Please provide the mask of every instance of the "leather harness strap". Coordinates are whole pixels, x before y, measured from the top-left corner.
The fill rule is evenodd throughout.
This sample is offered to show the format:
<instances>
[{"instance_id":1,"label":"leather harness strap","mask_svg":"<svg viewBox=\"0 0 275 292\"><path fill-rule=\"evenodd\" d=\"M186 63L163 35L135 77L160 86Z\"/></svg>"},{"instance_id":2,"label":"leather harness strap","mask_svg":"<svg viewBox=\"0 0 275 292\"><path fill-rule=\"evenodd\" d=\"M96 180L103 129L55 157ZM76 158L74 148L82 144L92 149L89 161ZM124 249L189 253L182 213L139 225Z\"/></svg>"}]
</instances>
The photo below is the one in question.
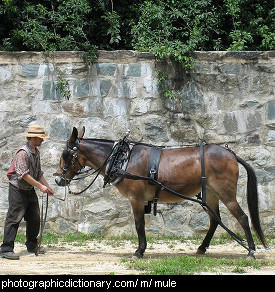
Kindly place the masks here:
<instances>
[{"instance_id":1,"label":"leather harness strap","mask_svg":"<svg viewBox=\"0 0 275 292\"><path fill-rule=\"evenodd\" d=\"M158 171L160 159L161 154L162 150L162 148L161 147L153 146L151 148L149 163L148 170L148 177L152 180L157 180L158 178ZM153 185L153 183L150 183L150 180L149 183L149 184Z\"/></svg>"},{"instance_id":2,"label":"leather harness strap","mask_svg":"<svg viewBox=\"0 0 275 292\"><path fill-rule=\"evenodd\" d=\"M149 162L148 171L148 184L153 185L156 183L153 182L158 180L158 171L161 153L163 148L155 146L152 146L151 149ZM199 199L200 197L202 206L206 206L206 177L205 173L204 154L204 146L207 144L204 142L200 144L200 149L201 171L201 179L202 189L201 194L197 195ZM155 194L153 201L148 201L148 205L145 210L145 213L150 213L151 211L151 203L153 202L154 204L154 215L155 217L157 213L157 209L158 197L161 187L157 185L156 184L156 189Z\"/></svg>"},{"instance_id":3,"label":"leather harness strap","mask_svg":"<svg viewBox=\"0 0 275 292\"><path fill-rule=\"evenodd\" d=\"M205 174L204 157L204 145L206 145L206 143L204 142L200 144L200 152L201 168L201 175L202 191L201 190L202 198L202 205L205 206L206 204L206 178Z\"/></svg>"}]
</instances>

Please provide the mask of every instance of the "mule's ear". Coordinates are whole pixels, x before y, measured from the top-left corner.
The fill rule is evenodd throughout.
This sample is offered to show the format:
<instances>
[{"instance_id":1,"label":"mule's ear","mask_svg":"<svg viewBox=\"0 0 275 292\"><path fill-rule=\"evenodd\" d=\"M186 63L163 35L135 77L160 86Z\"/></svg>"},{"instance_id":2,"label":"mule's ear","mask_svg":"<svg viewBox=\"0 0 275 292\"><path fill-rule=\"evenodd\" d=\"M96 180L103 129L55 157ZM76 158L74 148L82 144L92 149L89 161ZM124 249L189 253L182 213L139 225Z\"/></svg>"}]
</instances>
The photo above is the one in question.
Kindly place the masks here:
<instances>
[{"instance_id":1,"label":"mule's ear","mask_svg":"<svg viewBox=\"0 0 275 292\"><path fill-rule=\"evenodd\" d=\"M85 133L85 128L84 125L82 129L78 134L78 139L82 139Z\"/></svg>"},{"instance_id":2,"label":"mule's ear","mask_svg":"<svg viewBox=\"0 0 275 292\"><path fill-rule=\"evenodd\" d=\"M74 145L78 137L78 130L74 127L73 126L73 130L69 140L69 144L71 145Z\"/></svg>"}]
</instances>

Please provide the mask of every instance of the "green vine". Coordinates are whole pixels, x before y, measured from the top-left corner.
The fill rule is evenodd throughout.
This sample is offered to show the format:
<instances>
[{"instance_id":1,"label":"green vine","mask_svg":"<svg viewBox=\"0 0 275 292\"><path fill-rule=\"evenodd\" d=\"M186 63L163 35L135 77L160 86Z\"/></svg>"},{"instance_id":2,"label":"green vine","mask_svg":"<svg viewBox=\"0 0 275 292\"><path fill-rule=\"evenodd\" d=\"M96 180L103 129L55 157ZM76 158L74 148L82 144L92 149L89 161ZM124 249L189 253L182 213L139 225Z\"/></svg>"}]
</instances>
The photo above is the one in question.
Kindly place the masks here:
<instances>
[{"instance_id":1,"label":"green vine","mask_svg":"<svg viewBox=\"0 0 275 292\"><path fill-rule=\"evenodd\" d=\"M55 69L57 73L56 91L57 93L59 90L60 95L66 99L69 100L71 97L71 93L69 87L69 81L64 79L64 74L59 68L55 67Z\"/></svg>"},{"instance_id":2,"label":"green vine","mask_svg":"<svg viewBox=\"0 0 275 292\"><path fill-rule=\"evenodd\" d=\"M161 93L164 97L168 99L172 99L179 98L181 95L180 91L176 90L171 90L167 89L167 84L168 76L165 75L163 71L164 70L158 69L157 72L158 83Z\"/></svg>"}]
</instances>

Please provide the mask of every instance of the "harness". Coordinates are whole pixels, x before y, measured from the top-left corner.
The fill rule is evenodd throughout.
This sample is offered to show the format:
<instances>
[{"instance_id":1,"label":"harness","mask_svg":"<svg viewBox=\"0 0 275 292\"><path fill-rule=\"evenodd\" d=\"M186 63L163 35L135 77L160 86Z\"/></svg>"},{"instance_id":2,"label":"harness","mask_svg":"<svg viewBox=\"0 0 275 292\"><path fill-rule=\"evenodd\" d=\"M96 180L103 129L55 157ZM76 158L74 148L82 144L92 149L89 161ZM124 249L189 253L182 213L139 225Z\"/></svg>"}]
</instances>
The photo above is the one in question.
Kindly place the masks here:
<instances>
[{"instance_id":1,"label":"harness","mask_svg":"<svg viewBox=\"0 0 275 292\"><path fill-rule=\"evenodd\" d=\"M164 185L157 180L158 176L158 169L161 156L162 148L147 144L130 142L127 138L129 134L128 132L123 139L116 143L115 142L111 152L101 167L93 172L92 174L97 173L95 177L89 185L85 189L80 192L76 193L69 191L73 194L78 195L85 191L94 183L102 169L106 166L104 181L104 188L108 183L113 184L117 183L124 178L134 180L142 180L146 181L150 184L156 186L155 196L153 201L148 202L148 204L145 208L145 213L151 213L151 204L154 203L154 216L157 212L157 208L158 196L161 189L183 199L185 199L200 204L204 210L206 212L214 218L221 227L227 231L232 238L242 246L249 251L252 251L242 242L245 241L230 230L224 225L219 217L206 202L206 181L204 159L204 150L205 142L199 145L200 149L201 171L201 177L202 191L198 194L196 199L188 197L173 190ZM134 175L126 171L127 166L131 153L133 147L138 144L149 146L151 147L150 158L148 170L148 176L142 176ZM72 147L67 144L67 145L71 150L68 158L69 162L67 161L65 166L63 169L63 178L66 179L65 174L71 162L77 160L77 145ZM233 153L235 156L235 153L229 149L226 144L226 149ZM82 179L81 177L74 180ZM79 141L76 142L78 145ZM63 153L63 155L67 153Z\"/></svg>"},{"instance_id":2,"label":"harness","mask_svg":"<svg viewBox=\"0 0 275 292\"><path fill-rule=\"evenodd\" d=\"M115 175L116 171L119 169L126 170L130 157L132 149L133 148L135 144L131 143L128 142L126 137L118 142L115 142L109 159L106 166L104 179L104 183L103 188L105 188L108 183L112 185L116 184L122 180L122 177L119 177Z\"/></svg>"},{"instance_id":3,"label":"harness","mask_svg":"<svg viewBox=\"0 0 275 292\"><path fill-rule=\"evenodd\" d=\"M157 180L158 176L158 172L159 164L161 156L162 147L151 146L150 158L149 162L148 173L148 177L133 175L121 168L115 168L112 174L114 177L130 179L135 180L144 180L149 182L147 183L156 186L155 196L153 200L148 202L148 204L145 208L145 213L151 213L151 205L153 201L154 205L154 214L156 217L157 211L157 207L158 197L160 190L166 191L178 197L200 204L206 213L211 214L221 227L226 230L233 239L246 249L250 251L249 247L242 243L245 241L225 226L222 222L220 218L212 209L206 202L206 181L204 159L204 146L207 144L204 142L199 145L200 149L201 171L201 177L202 191L197 195L197 199L191 198L177 192L167 187L161 183ZM233 154L235 152L231 151ZM228 149L228 147L225 148Z\"/></svg>"},{"instance_id":4,"label":"harness","mask_svg":"<svg viewBox=\"0 0 275 292\"><path fill-rule=\"evenodd\" d=\"M155 184L151 181L157 181L158 177L158 171L162 149L161 147L155 146L151 146L151 150L150 154L148 170L148 177L149 179L148 184L153 185ZM157 210L158 196L161 189L159 186L156 186L155 195L153 201L150 201L149 201L147 206L145 206L145 214L150 214L151 212L151 206L152 202L154 203L154 216L158 215L157 214Z\"/></svg>"}]
</instances>

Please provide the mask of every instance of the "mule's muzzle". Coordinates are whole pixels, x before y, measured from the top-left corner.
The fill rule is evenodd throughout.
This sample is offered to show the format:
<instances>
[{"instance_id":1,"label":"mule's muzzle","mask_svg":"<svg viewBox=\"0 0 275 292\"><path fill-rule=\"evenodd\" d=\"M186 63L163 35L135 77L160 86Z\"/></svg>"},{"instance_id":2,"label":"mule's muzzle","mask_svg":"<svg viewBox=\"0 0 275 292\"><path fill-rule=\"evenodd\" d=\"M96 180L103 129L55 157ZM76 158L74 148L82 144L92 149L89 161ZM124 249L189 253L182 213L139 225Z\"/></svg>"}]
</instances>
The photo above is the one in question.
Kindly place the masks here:
<instances>
[{"instance_id":1,"label":"mule's muzzle","mask_svg":"<svg viewBox=\"0 0 275 292\"><path fill-rule=\"evenodd\" d=\"M70 180L66 180L62 177L58 175L57 174L55 181L58 186L67 186L70 182Z\"/></svg>"}]
</instances>

